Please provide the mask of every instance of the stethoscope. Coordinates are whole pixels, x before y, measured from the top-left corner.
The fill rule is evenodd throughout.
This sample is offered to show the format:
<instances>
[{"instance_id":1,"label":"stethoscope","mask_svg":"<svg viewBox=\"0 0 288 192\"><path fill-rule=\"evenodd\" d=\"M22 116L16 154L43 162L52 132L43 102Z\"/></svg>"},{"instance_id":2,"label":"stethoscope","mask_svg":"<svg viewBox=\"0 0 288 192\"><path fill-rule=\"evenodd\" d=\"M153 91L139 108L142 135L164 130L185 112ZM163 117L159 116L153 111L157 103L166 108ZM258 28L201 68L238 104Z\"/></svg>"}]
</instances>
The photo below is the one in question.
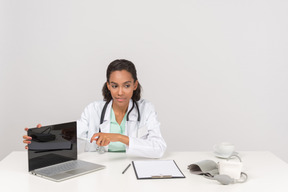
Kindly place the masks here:
<instances>
[{"instance_id":1,"label":"stethoscope","mask_svg":"<svg viewBox=\"0 0 288 192\"><path fill-rule=\"evenodd\" d=\"M138 116L137 121L141 122L140 121L140 112L137 102L136 103L133 99L133 103L132 107L127 114L126 119L126 121L129 121L129 115L134 108L136 104L137 113L138 111ZM110 101L107 101L104 106L101 113L100 121L100 125L104 122L104 118L106 111L108 105ZM105 153L105 148L102 146L97 146L96 151L97 151L101 154ZM99 132L101 132L100 126L99 128Z\"/></svg>"},{"instance_id":2,"label":"stethoscope","mask_svg":"<svg viewBox=\"0 0 288 192\"><path fill-rule=\"evenodd\" d=\"M139 108L137 102L136 103L133 99L133 103L132 107L127 114L126 119L128 122L129 120L129 115L135 106L135 104L137 109L138 115L138 119L136 120L140 122L140 113ZM106 111L108 105L110 101L107 101L104 106L101 113L100 123L101 125L104 121L104 118ZM101 131L99 128L99 132L101 132Z\"/></svg>"}]
</instances>

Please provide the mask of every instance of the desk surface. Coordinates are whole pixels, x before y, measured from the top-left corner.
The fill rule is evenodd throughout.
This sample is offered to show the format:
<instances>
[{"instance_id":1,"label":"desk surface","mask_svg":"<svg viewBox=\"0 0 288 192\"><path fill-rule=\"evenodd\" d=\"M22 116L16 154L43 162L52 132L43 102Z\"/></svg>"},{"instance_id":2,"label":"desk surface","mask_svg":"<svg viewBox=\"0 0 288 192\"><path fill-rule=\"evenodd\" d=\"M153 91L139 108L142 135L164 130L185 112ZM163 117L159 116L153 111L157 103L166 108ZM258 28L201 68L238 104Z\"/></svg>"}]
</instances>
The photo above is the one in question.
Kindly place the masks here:
<instances>
[{"instance_id":1,"label":"desk surface","mask_svg":"<svg viewBox=\"0 0 288 192\"><path fill-rule=\"evenodd\" d=\"M250 176L246 183L240 184L222 185L215 181L206 179L201 176L191 174L187 168L188 165L202 160L209 159L217 162L222 160L213 156L212 152L167 152L162 159L171 159L175 160L179 167L186 177L185 179L137 180L132 165L123 175L122 172L132 160L140 160L144 158L129 157L124 153L110 153L100 154L93 152L79 154L79 159L106 165L105 169L84 175L61 182L55 182L32 175L28 173L27 151L13 152L0 162L0 171L1 191L40 192L50 191L48 192L67 191L71 192L78 191L82 191L86 192L91 191L123 191L127 192L131 191L135 192L160 191L168 192L203 191L223 192L228 191L237 191L246 192L253 191L270 192L274 190L288 192L288 164L283 161L270 152L262 151L240 152L244 165L244 171Z\"/></svg>"}]
</instances>

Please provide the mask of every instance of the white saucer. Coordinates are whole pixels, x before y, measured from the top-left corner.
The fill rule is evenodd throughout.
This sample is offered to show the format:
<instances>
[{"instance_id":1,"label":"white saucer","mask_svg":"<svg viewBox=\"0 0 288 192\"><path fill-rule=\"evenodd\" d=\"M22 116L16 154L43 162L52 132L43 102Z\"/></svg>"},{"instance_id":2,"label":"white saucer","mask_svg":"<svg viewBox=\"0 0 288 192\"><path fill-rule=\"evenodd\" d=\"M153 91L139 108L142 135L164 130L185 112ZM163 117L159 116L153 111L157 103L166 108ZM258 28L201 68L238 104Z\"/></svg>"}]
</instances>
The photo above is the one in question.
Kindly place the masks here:
<instances>
[{"instance_id":1,"label":"white saucer","mask_svg":"<svg viewBox=\"0 0 288 192\"><path fill-rule=\"evenodd\" d=\"M234 151L232 154L226 155L228 154L220 154L215 151L214 150L214 155L219 158L227 159L228 158L232 155L239 155L237 154L239 153Z\"/></svg>"}]
</instances>

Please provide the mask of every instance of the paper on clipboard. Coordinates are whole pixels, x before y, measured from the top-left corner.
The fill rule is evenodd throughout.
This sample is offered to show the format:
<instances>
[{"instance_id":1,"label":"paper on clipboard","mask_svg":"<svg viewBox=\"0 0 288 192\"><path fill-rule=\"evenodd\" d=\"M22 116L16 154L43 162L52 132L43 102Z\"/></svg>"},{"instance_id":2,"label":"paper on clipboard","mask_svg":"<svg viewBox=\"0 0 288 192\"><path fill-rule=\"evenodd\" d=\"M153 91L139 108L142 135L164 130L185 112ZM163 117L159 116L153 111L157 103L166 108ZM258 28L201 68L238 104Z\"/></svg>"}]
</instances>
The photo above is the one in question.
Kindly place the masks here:
<instances>
[{"instance_id":1,"label":"paper on clipboard","mask_svg":"<svg viewBox=\"0 0 288 192\"><path fill-rule=\"evenodd\" d=\"M174 160L147 160L145 161L132 161L132 162L135 172L137 179L147 179L162 178L160 179L167 178L186 178L178 167Z\"/></svg>"}]
</instances>

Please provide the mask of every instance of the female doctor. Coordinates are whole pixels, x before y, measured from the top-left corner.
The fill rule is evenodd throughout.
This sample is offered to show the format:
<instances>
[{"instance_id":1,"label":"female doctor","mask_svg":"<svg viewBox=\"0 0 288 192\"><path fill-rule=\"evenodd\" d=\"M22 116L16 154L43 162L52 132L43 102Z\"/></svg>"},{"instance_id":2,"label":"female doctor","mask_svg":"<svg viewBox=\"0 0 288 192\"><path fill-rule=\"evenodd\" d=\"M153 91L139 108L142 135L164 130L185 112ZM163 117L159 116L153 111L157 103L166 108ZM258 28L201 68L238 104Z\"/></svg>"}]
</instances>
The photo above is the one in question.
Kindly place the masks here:
<instances>
[{"instance_id":1,"label":"female doctor","mask_svg":"<svg viewBox=\"0 0 288 192\"><path fill-rule=\"evenodd\" d=\"M99 150L99 147L106 151L115 152L126 152L127 155L139 156L151 158L158 158L162 157L166 149L166 144L161 135L160 128L160 124L157 119L157 115L153 106L151 103L145 100L141 99L141 84L138 82L136 69L133 63L127 60L122 59L120 60L116 60L109 64L106 74L107 82L103 85L102 93L104 97L104 101L97 101L92 103L87 106L81 116L81 119L77 121L77 136L81 143L85 145L85 151L95 151ZM26 135L25 134L23 142L29 144L31 138Z\"/></svg>"}]
</instances>

